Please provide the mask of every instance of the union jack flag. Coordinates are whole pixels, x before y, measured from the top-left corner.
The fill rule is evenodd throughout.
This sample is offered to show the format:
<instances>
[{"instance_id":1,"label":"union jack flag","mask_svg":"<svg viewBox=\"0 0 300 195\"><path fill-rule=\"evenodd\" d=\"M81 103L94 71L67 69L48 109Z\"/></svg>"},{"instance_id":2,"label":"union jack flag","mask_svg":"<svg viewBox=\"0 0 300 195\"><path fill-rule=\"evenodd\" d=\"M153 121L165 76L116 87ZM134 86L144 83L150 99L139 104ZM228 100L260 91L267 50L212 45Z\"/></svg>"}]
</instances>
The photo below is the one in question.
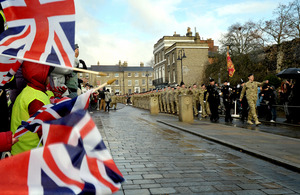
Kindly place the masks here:
<instances>
[{"instance_id":1,"label":"union jack flag","mask_svg":"<svg viewBox=\"0 0 300 195\"><path fill-rule=\"evenodd\" d=\"M26 121L22 121L22 123L14 133L14 137L17 138L23 135L29 131L30 131L34 133L41 129L41 125L44 121L48 121L58 119L78 110L87 109L89 105L90 96L93 91L94 90L90 90L85 93L78 96L72 99L68 98L64 98L60 100L58 103L45 105L37 112L25 122Z\"/></svg>"},{"instance_id":2,"label":"union jack flag","mask_svg":"<svg viewBox=\"0 0 300 195\"><path fill-rule=\"evenodd\" d=\"M118 191L124 179L121 173L114 162L97 128L90 115L85 110L79 110L62 118L41 124L43 128L44 143L43 147L28 151L0 161L0 173L7 175L4 177L0 177L0 183L1 193L6 194L80 194L109 194Z\"/></svg>"},{"instance_id":3,"label":"union jack flag","mask_svg":"<svg viewBox=\"0 0 300 195\"><path fill-rule=\"evenodd\" d=\"M75 26L75 11L74 0L0 0L7 21L8 29L0 34L0 55L7 57L9 58L4 61L0 59L0 85L6 83L22 62L24 60L55 66L72 67L74 61ZM6 60L14 60L10 58L15 58L21 60L17 63L11 63L5 64Z\"/></svg>"},{"instance_id":4,"label":"union jack flag","mask_svg":"<svg viewBox=\"0 0 300 195\"><path fill-rule=\"evenodd\" d=\"M73 0L2 0L1 2L7 22L9 28L0 35L0 53L7 56L39 63L58 65L69 67L72 67L74 59L75 22L75 8Z\"/></svg>"}]
</instances>

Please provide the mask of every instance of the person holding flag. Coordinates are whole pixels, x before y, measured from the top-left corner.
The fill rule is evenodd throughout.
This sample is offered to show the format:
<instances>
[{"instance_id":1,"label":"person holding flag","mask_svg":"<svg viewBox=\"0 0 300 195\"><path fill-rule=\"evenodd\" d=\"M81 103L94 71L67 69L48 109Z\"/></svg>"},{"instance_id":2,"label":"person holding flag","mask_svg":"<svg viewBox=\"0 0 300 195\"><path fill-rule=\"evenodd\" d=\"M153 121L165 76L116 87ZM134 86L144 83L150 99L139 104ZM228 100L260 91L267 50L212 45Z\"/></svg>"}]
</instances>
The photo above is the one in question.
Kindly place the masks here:
<instances>
[{"instance_id":1,"label":"person holding flag","mask_svg":"<svg viewBox=\"0 0 300 195\"><path fill-rule=\"evenodd\" d=\"M24 61L22 66L23 76L27 82L27 85L18 96L13 106L12 112L11 123L11 131L14 133L21 124L22 122L27 120L34 114L44 105L50 104L50 100L46 93L46 87L49 82L49 74L53 69L52 67L44 65L40 65L35 63ZM11 153L14 155L31 149L36 148L39 142L39 136L35 133L30 132L19 138L19 142L12 146Z\"/></svg>"}]
</instances>

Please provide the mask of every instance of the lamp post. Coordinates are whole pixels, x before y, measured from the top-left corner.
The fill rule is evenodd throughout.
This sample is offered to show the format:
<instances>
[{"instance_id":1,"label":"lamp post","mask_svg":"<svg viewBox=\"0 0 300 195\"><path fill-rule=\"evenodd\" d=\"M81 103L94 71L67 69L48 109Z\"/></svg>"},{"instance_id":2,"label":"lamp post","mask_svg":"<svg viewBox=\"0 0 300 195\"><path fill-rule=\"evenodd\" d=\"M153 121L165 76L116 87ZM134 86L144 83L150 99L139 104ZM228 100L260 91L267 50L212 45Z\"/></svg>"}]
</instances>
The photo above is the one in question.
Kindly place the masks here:
<instances>
[{"instance_id":1,"label":"lamp post","mask_svg":"<svg viewBox=\"0 0 300 195\"><path fill-rule=\"evenodd\" d=\"M180 60L181 62L181 82L183 82L183 65L182 61L185 57L186 58L185 52L184 49L180 49L179 51L178 49L178 56L177 60Z\"/></svg>"},{"instance_id":2,"label":"lamp post","mask_svg":"<svg viewBox=\"0 0 300 195\"><path fill-rule=\"evenodd\" d=\"M148 75L149 77L148 71L146 71L147 83L147 92L148 90Z\"/></svg>"}]
</instances>

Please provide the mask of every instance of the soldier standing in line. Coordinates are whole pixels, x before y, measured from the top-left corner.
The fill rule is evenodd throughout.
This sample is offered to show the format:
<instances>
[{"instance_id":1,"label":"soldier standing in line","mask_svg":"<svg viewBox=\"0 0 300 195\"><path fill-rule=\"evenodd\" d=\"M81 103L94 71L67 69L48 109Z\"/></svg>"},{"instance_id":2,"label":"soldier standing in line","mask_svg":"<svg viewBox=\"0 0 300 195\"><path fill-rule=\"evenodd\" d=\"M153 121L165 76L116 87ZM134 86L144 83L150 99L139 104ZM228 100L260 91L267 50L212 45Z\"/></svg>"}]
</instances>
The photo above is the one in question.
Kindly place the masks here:
<instances>
[{"instance_id":1,"label":"soldier standing in line","mask_svg":"<svg viewBox=\"0 0 300 195\"><path fill-rule=\"evenodd\" d=\"M159 89L158 93L159 105L161 114L163 112L164 112L162 101L163 101L162 98L162 89Z\"/></svg>"},{"instance_id":2,"label":"soldier standing in line","mask_svg":"<svg viewBox=\"0 0 300 195\"><path fill-rule=\"evenodd\" d=\"M206 92L205 94L206 90L205 84L203 84L202 83L201 88L199 91L199 99L201 107L201 114L202 112L201 116L202 118L206 118L207 117L206 106L206 101L205 103L206 97L205 99Z\"/></svg>"},{"instance_id":3,"label":"soldier standing in line","mask_svg":"<svg viewBox=\"0 0 300 195\"><path fill-rule=\"evenodd\" d=\"M186 89L184 82L181 82L180 87L181 96L182 95L187 95L188 91L188 89Z\"/></svg>"},{"instance_id":4,"label":"soldier standing in line","mask_svg":"<svg viewBox=\"0 0 300 195\"><path fill-rule=\"evenodd\" d=\"M174 88L173 86L169 92L170 102L170 110L172 114L175 114L175 109L174 105L175 97L174 98L175 94Z\"/></svg>"},{"instance_id":5,"label":"soldier standing in line","mask_svg":"<svg viewBox=\"0 0 300 195\"><path fill-rule=\"evenodd\" d=\"M223 99L223 101L225 108L225 122L232 122L233 119L232 118L230 110L231 110L232 106L231 90L232 90L228 84L228 83L229 82L225 81L223 86L221 90Z\"/></svg>"},{"instance_id":6,"label":"soldier standing in line","mask_svg":"<svg viewBox=\"0 0 300 195\"><path fill-rule=\"evenodd\" d=\"M178 84L177 87L175 91L174 98L175 98L176 112L178 116L179 114L179 96L181 93L180 87Z\"/></svg>"},{"instance_id":7,"label":"soldier standing in line","mask_svg":"<svg viewBox=\"0 0 300 195\"><path fill-rule=\"evenodd\" d=\"M170 105L170 101L171 97L170 96L171 88L168 84L168 86L166 90L166 101L167 113L171 114L169 113L171 113Z\"/></svg>"},{"instance_id":8,"label":"soldier standing in line","mask_svg":"<svg viewBox=\"0 0 300 195\"><path fill-rule=\"evenodd\" d=\"M162 101L163 105L164 113L167 113L167 109L166 100L167 90L166 92L167 88L165 87L162 92Z\"/></svg>"},{"instance_id":9,"label":"soldier standing in line","mask_svg":"<svg viewBox=\"0 0 300 195\"><path fill-rule=\"evenodd\" d=\"M114 109L115 111L117 107L117 98L116 93L115 95L112 91L111 96L111 100L110 107Z\"/></svg>"},{"instance_id":10,"label":"soldier standing in line","mask_svg":"<svg viewBox=\"0 0 300 195\"><path fill-rule=\"evenodd\" d=\"M254 119L256 125L260 125L262 123L258 121L258 120L256 112L256 107L257 95L258 87L264 85L262 84L268 83L268 80L261 83L259 82L254 81L254 76L252 73L248 75L249 82L245 83L241 93L240 100L241 102L243 98L246 91L246 96L249 106L250 110L249 111L247 124L253 124L251 120Z\"/></svg>"},{"instance_id":11,"label":"soldier standing in line","mask_svg":"<svg viewBox=\"0 0 300 195\"><path fill-rule=\"evenodd\" d=\"M192 89L193 95L193 104L194 116L197 117L198 115L198 108L197 104L199 100L199 91L196 84L194 84Z\"/></svg>"},{"instance_id":12,"label":"soldier standing in line","mask_svg":"<svg viewBox=\"0 0 300 195\"><path fill-rule=\"evenodd\" d=\"M208 100L211 113L210 118L211 122L218 122L219 118L218 108L220 104L220 98L217 86L216 87L214 79L211 78L210 80L210 84L207 88L208 96Z\"/></svg>"}]
</instances>

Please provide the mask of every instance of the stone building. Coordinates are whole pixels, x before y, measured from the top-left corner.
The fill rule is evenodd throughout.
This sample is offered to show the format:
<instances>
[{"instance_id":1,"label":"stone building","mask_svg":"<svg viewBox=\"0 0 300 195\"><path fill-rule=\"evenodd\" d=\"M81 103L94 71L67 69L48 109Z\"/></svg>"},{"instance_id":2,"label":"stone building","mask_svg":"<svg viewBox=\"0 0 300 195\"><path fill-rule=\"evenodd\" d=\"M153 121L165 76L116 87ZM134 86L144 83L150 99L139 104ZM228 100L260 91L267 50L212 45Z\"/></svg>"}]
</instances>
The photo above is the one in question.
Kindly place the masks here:
<instances>
[{"instance_id":1,"label":"stone building","mask_svg":"<svg viewBox=\"0 0 300 195\"><path fill-rule=\"evenodd\" d=\"M206 66L211 63L211 58L213 55L213 53L218 51L218 47L214 45L214 40L210 39L204 40L201 39L198 32L194 37L189 27L185 36L181 36L175 32L173 36L165 36L160 39L154 46L153 55L154 53L154 79L153 84L158 88L168 85L174 86L181 83L182 80L187 86L191 85L195 83L200 84L203 82L202 80L205 69L205 65Z\"/></svg>"},{"instance_id":2,"label":"stone building","mask_svg":"<svg viewBox=\"0 0 300 195\"><path fill-rule=\"evenodd\" d=\"M92 74L79 73L79 79L85 76L89 79L89 84L96 86L100 85L112 79L116 78L117 80L111 85L105 86L114 92L118 92L121 94L126 94L126 93L130 94L136 92L144 92L152 89L155 87L152 85L153 81L153 67L145 67L143 62L138 66L128 66L128 62L120 63L116 65L92 65L89 70L106 73L108 76L99 76Z\"/></svg>"}]
</instances>

